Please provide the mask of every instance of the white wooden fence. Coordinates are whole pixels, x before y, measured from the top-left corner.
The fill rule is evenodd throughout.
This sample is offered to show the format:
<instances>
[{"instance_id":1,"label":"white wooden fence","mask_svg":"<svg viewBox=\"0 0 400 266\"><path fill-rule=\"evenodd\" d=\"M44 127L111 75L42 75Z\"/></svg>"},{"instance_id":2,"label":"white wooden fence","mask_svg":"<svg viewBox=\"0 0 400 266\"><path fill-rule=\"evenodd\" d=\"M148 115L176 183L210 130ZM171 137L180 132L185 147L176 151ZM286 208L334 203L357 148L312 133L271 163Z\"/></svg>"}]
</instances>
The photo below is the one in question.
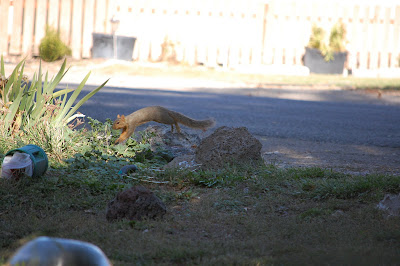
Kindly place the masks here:
<instances>
[{"instance_id":1,"label":"white wooden fence","mask_svg":"<svg viewBox=\"0 0 400 266\"><path fill-rule=\"evenodd\" d=\"M58 29L64 42L71 47L73 58L91 58L92 33L112 34L111 17L120 20L117 34L137 37L133 55L133 60L158 61L163 53L162 45L167 40L174 45L177 60L190 64L222 65L232 67L245 64L276 64L299 65L310 36L312 23L316 23L329 30L332 25L340 20L346 25L349 51L348 67L354 69L372 69L398 67L400 52L400 4L394 4L395 1L372 1L350 0L345 1L304 0L134 0L0 0L0 52L6 56L15 56L38 55L38 47L48 25Z\"/></svg>"}]
</instances>

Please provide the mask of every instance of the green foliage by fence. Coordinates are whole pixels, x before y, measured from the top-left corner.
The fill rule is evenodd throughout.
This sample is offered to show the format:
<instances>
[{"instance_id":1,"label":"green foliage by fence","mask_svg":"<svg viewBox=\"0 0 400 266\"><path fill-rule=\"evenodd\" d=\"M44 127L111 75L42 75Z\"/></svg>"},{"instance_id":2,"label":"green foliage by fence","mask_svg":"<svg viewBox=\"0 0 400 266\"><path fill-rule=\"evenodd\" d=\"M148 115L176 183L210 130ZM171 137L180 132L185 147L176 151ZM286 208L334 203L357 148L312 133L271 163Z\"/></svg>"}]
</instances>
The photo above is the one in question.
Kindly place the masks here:
<instances>
[{"instance_id":1,"label":"green foliage by fence","mask_svg":"<svg viewBox=\"0 0 400 266\"><path fill-rule=\"evenodd\" d=\"M346 37L346 30L344 24L341 22L337 22L332 28L330 32L329 38L330 39L326 40L326 33L324 29L314 24L312 28L312 33L309 42L307 46L311 48L318 49L324 57L326 61L334 60L333 54L336 52L343 52L347 49L345 47Z\"/></svg>"},{"instance_id":2,"label":"green foliage by fence","mask_svg":"<svg viewBox=\"0 0 400 266\"><path fill-rule=\"evenodd\" d=\"M39 52L40 58L41 58L45 61L50 62L55 61L62 58L67 55L71 55L71 49L64 43L62 41L58 32L50 27L46 27L46 35L41 41L39 48Z\"/></svg>"}]
</instances>

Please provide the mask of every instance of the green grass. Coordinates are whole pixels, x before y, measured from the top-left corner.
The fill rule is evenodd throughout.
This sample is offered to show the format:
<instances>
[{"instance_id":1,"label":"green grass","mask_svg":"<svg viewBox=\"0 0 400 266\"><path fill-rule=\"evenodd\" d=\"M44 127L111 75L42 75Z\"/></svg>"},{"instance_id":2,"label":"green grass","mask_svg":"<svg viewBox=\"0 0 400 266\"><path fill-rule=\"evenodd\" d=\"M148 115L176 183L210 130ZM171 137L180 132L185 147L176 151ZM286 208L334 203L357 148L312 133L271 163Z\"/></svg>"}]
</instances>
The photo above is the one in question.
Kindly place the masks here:
<instances>
[{"instance_id":1,"label":"green grass","mask_svg":"<svg viewBox=\"0 0 400 266\"><path fill-rule=\"evenodd\" d=\"M217 172L201 171L162 171L148 161L141 165L142 170L128 176L117 176L119 167L127 162L121 157L107 158L87 154L71 158L68 164L55 169L50 169L44 177L37 179L23 179L19 181L0 180L0 261L6 261L17 247L31 239L40 235L78 239L96 244L105 252L114 265L153 264L169 265L173 264L230 265L271 265L372 264L392 264L400 259L399 217L387 219L375 206L386 192L400 193L400 176L352 176L317 168L281 170L271 166L262 166L256 169L231 168ZM105 220L105 211L107 204L118 191L141 183L153 191L167 204L167 214L161 219L132 222L126 220L110 223Z\"/></svg>"}]
</instances>

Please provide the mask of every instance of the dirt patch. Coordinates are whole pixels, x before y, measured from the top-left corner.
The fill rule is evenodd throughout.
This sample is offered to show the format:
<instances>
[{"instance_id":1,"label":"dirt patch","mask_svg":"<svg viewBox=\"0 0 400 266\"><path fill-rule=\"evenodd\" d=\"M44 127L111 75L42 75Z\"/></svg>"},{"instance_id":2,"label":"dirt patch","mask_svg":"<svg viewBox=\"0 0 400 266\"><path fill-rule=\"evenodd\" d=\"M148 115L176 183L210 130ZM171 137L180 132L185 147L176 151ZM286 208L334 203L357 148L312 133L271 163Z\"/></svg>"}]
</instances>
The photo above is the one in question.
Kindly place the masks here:
<instances>
[{"instance_id":1,"label":"dirt patch","mask_svg":"<svg viewBox=\"0 0 400 266\"><path fill-rule=\"evenodd\" d=\"M358 145L347 145L308 141L293 139L286 139L263 137L258 136L258 139L263 143L262 156L267 164L273 164L281 168L298 167L315 167L326 168L346 173L355 174L367 174L371 173L392 174L400 174L400 149L396 148Z\"/></svg>"}]
</instances>

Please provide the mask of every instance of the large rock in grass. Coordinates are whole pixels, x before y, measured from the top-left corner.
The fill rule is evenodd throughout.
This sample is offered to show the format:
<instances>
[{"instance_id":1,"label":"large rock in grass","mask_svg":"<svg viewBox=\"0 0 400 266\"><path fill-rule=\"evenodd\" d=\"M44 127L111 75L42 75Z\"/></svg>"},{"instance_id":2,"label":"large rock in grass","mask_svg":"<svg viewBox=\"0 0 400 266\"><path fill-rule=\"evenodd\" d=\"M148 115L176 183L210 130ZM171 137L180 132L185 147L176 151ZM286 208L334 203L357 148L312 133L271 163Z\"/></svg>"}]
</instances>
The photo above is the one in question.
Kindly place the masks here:
<instances>
[{"instance_id":1,"label":"large rock in grass","mask_svg":"<svg viewBox=\"0 0 400 266\"><path fill-rule=\"evenodd\" d=\"M386 212L387 213L387 217L396 216L400 216L400 194L396 195L390 194L386 194L383 200L379 202L378 206L377 204L378 209L380 209Z\"/></svg>"},{"instance_id":2,"label":"large rock in grass","mask_svg":"<svg viewBox=\"0 0 400 266\"><path fill-rule=\"evenodd\" d=\"M108 221L114 221L123 219L134 220L141 220L145 218L149 218L154 219L163 216L166 212L166 207L164 203L152 192L146 188L142 186L136 186L118 193L115 199L114 199L108 203L106 217Z\"/></svg>"},{"instance_id":3,"label":"large rock in grass","mask_svg":"<svg viewBox=\"0 0 400 266\"><path fill-rule=\"evenodd\" d=\"M232 128L223 126L217 129L214 133L203 139L196 152L195 157L196 163L201 164L203 168L208 169L215 170L223 168L228 164L241 165L256 165L262 161L261 152L262 145L260 141L250 134L246 127Z\"/></svg>"},{"instance_id":4,"label":"large rock in grass","mask_svg":"<svg viewBox=\"0 0 400 266\"><path fill-rule=\"evenodd\" d=\"M151 146L151 151L155 152L160 149L166 151L174 157L176 157L190 154L194 154L195 148L199 145L201 141L200 137L196 134L190 134L182 130L180 134L170 132L170 127L154 125L146 128L145 134L150 136L148 140Z\"/></svg>"}]
</instances>

